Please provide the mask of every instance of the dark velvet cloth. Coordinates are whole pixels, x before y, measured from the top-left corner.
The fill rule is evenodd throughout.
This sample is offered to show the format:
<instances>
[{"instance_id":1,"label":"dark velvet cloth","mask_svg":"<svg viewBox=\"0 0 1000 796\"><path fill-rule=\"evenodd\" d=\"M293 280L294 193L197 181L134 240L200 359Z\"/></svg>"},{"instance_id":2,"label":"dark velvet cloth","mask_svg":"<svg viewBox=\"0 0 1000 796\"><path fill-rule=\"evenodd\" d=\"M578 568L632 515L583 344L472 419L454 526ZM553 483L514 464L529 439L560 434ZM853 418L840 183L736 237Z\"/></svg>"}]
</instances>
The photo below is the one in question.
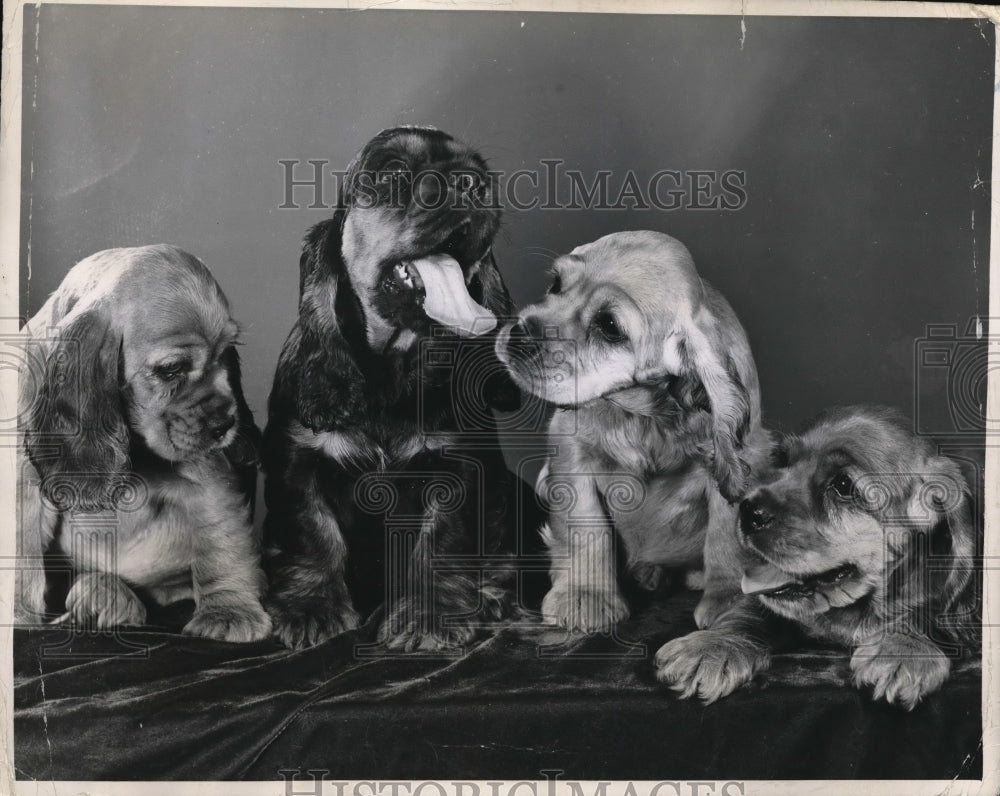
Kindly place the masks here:
<instances>
[{"instance_id":1,"label":"dark velvet cloth","mask_svg":"<svg viewBox=\"0 0 1000 796\"><path fill-rule=\"evenodd\" d=\"M363 628L304 651L290 652L271 642L237 646L150 629L113 635L75 634L60 628L15 630L15 761L18 779L95 780L274 780L282 769L324 769L330 779L378 778L543 779L542 770L562 769L564 779L698 779L981 778L981 669L976 661L959 664L945 687L910 714L876 703L849 685L848 657L844 651L810 647L777 656L769 674L713 706L678 698L655 681L651 660L661 642L694 629L691 613L698 595L687 591L655 601L622 626L617 635L572 639L552 629L507 627L455 657L385 656L374 643L377 616Z\"/></svg>"}]
</instances>

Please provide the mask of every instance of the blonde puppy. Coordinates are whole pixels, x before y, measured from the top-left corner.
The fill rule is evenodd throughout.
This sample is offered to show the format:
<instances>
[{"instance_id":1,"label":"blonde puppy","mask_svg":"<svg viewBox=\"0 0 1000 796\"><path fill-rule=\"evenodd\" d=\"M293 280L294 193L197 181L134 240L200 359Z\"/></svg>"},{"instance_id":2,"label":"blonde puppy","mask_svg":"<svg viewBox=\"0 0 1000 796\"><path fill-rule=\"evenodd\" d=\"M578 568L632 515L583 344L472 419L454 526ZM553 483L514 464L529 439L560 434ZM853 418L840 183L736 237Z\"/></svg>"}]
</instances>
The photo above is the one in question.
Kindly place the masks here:
<instances>
[{"instance_id":1,"label":"blonde puppy","mask_svg":"<svg viewBox=\"0 0 1000 796\"><path fill-rule=\"evenodd\" d=\"M718 292L698 276L689 251L677 240L654 231L611 234L556 259L550 292L541 303L525 308L498 336L496 351L521 387L558 406L549 428L550 441L558 446L541 485L551 507L549 526L543 530L550 551L552 587L541 606L546 619L583 632L605 631L630 613L619 585L615 553L615 533L624 547L625 566L642 586L655 589L665 567L706 568L706 592L695 617L702 627L741 595L729 576L715 578L715 571L732 572L735 554L731 531L751 466L767 449L767 433L761 428L758 379L747 337L732 308ZM719 540L705 561L706 535Z\"/></svg>"},{"instance_id":2,"label":"blonde puppy","mask_svg":"<svg viewBox=\"0 0 1000 796\"><path fill-rule=\"evenodd\" d=\"M206 267L195 257L169 245L102 251L78 263L21 333L31 358L20 372L18 554L16 616L24 624L46 619L46 581L41 558L47 551L70 559L74 580L62 607L66 621L101 628L143 624L149 602L163 605L192 596L197 607L184 632L231 641L250 641L268 636L271 623L261 604L265 581L249 519L259 434L243 396L235 344L239 330L223 293Z\"/></svg>"},{"instance_id":3,"label":"blonde puppy","mask_svg":"<svg viewBox=\"0 0 1000 796\"><path fill-rule=\"evenodd\" d=\"M739 523L732 531L744 548L741 591L772 613L790 620L809 636L853 649L850 664L854 683L879 698L909 710L942 685L950 673L952 655L977 645L979 619L974 574L977 537L970 487L956 462L938 454L928 439L915 436L907 419L886 408L858 406L828 410L799 435L790 435L775 446L771 461L755 474L755 486L741 503ZM657 655L658 678L685 696L697 695L710 702L726 695L769 666L772 642L765 616L746 610L732 612L715 626L666 643Z\"/></svg>"}]
</instances>

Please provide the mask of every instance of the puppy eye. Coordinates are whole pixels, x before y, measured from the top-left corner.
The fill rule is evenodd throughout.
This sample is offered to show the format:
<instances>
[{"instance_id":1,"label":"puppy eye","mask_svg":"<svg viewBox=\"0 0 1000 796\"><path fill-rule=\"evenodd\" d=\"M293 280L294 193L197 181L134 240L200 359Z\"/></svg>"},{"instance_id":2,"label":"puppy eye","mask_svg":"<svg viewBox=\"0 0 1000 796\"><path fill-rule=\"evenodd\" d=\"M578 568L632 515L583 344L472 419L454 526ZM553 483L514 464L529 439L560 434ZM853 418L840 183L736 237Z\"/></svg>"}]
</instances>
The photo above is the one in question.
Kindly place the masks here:
<instances>
[{"instance_id":1,"label":"puppy eye","mask_svg":"<svg viewBox=\"0 0 1000 796\"><path fill-rule=\"evenodd\" d=\"M547 291L547 293L552 295L556 295L560 293L562 288L560 275L556 273Z\"/></svg>"},{"instance_id":2,"label":"puppy eye","mask_svg":"<svg viewBox=\"0 0 1000 796\"><path fill-rule=\"evenodd\" d=\"M627 335L613 314L606 311L602 311L595 316L593 323L594 327L600 335L609 343L621 343L627 340Z\"/></svg>"},{"instance_id":3,"label":"puppy eye","mask_svg":"<svg viewBox=\"0 0 1000 796\"><path fill-rule=\"evenodd\" d=\"M393 159L384 164L378 173L378 179L380 183L388 183L402 174L408 173L408 167L406 163L399 159Z\"/></svg>"},{"instance_id":4,"label":"puppy eye","mask_svg":"<svg viewBox=\"0 0 1000 796\"><path fill-rule=\"evenodd\" d=\"M164 363L153 368L153 372L158 378L164 381L172 381L180 377L186 373L189 368L189 363L182 361L177 362Z\"/></svg>"},{"instance_id":5,"label":"puppy eye","mask_svg":"<svg viewBox=\"0 0 1000 796\"><path fill-rule=\"evenodd\" d=\"M832 481L831 485L838 496L844 499L852 499L854 496L854 481L845 473L841 473Z\"/></svg>"}]
</instances>

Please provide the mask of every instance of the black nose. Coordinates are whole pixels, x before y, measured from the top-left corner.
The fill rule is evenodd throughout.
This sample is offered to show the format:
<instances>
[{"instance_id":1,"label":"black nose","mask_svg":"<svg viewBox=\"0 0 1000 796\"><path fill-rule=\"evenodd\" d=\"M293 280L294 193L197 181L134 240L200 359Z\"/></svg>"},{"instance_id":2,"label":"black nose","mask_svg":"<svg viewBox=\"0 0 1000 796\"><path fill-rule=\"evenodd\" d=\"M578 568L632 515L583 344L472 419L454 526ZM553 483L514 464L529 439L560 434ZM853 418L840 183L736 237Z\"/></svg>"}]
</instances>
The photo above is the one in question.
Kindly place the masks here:
<instances>
[{"instance_id":1,"label":"black nose","mask_svg":"<svg viewBox=\"0 0 1000 796\"><path fill-rule=\"evenodd\" d=\"M221 420L216 422L210 426L209 431L212 437L217 440L221 440L236 423L236 418L230 415Z\"/></svg>"},{"instance_id":2,"label":"black nose","mask_svg":"<svg viewBox=\"0 0 1000 796\"><path fill-rule=\"evenodd\" d=\"M741 528L744 534L752 535L765 529L772 523L774 516L756 500L748 498L741 501L739 511Z\"/></svg>"},{"instance_id":3,"label":"black nose","mask_svg":"<svg viewBox=\"0 0 1000 796\"><path fill-rule=\"evenodd\" d=\"M510 334L510 341L512 345L518 345L523 344L529 340L530 336L523 322L524 321L519 321L511 327Z\"/></svg>"},{"instance_id":4,"label":"black nose","mask_svg":"<svg viewBox=\"0 0 1000 796\"><path fill-rule=\"evenodd\" d=\"M543 330L540 322L533 316L528 316L520 319L511 329L510 336L511 343L515 345L522 344L531 344L543 338Z\"/></svg>"}]
</instances>

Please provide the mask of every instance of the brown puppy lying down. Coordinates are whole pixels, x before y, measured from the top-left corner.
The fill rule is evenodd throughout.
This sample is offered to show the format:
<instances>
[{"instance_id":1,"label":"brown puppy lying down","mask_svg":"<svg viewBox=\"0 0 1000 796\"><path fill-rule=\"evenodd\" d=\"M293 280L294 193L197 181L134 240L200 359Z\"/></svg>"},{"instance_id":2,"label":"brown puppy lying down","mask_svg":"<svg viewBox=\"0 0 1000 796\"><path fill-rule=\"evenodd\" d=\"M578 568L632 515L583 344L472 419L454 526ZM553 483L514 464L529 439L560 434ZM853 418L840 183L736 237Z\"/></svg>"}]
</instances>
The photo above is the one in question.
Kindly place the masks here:
<instances>
[{"instance_id":1,"label":"brown puppy lying down","mask_svg":"<svg viewBox=\"0 0 1000 796\"><path fill-rule=\"evenodd\" d=\"M977 543L970 490L956 461L938 455L930 441L914 435L905 419L888 409L852 406L828 411L799 436L790 436L776 446L771 464L757 473L756 486L741 503L738 527L734 529L745 549L741 590L769 611L791 620L812 637L852 648L851 669L857 687L872 687L874 697L910 709L946 682L951 658L976 645L979 624L972 567ZM768 666L772 641L761 618L745 605L721 618L715 626L667 643L657 654L658 678L686 696L697 694L709 702L724 696Z\"/></svg>"},{"instance_id":2,"label":"brown puppy lying down","mask_svg":"<svg viewBox=\"0 0 1000 796\"><path fill-rule=\"evenodd\" d=\"M46 619L46 580L41 557L50 552L70 559L74 580L63 605L50 606L75 623L103 628L144 623L147 602L163 605L193 596L197 609L184 632L229 641L249 641L269 636L271 622L260 603L266 584L250 522L250 498L255 480L259 434L243 396L236 345L239 330L220 287L201 261L173 246L161 245L99 252L77 264L21 332L33 362L21 370L19 438L17 619L26 624Z\"/></svg>"},{"instance_id":3,"label":"brown puppy lying down","mask_svg":"<svg viewBox=\"0 0 1000 796\"><path fill-rule=\"evenodd\" d=\"M698 276L688 250L674 238L655 232L626 232L606 236L555 260L553 284L543 302L523 309L517 322L500 330L496 351L521 387L558 406L550 425L548 438L557 451L550 459L541 487L551 506L549 526L543 530L551 555L552 587L541 606L546 619L578 631L602 631L628 616L615 561L615 532L623 544L627 569L642 587L655 588L666 567L701 569L707 534L720 542L708 547L722 559L706 561L706 593L695 616L702 627L739 595L739 585L730 578L717 581L714 571L730 572L736 507L730 503L743 496L750 465L767 450L767 434L761 429L758 379L746 334L725 298Z\"/></svg>"}]
</instances>

